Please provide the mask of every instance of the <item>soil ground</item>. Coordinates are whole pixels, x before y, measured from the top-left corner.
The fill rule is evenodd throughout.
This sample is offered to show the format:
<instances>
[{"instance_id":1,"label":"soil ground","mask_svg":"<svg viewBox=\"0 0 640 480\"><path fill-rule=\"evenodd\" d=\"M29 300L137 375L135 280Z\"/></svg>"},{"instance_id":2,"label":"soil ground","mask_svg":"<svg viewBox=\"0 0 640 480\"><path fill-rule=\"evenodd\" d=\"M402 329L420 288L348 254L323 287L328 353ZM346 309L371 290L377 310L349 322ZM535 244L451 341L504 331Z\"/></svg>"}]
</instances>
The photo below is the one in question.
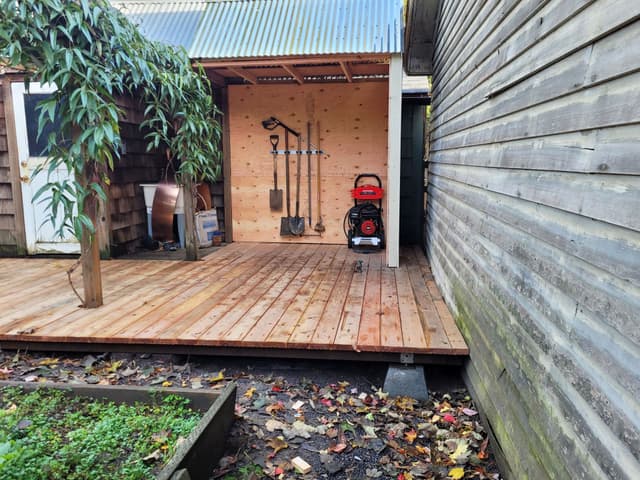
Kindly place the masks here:
<instances>
[{"instance_id":1,"label":"soil ground","mask_svg":"<svg viewBox=\"0 0 640 480\"><path fill-rule=\"evenodd\" d=\"M226 454L211 474L211 478L230 480L249 480L263 478L294 479L395 479L399 480L475 478L496 480L500 478L485 429L476 408L463 385L457 367L425 366L430 399L420 403L408 397L389 398L382 390L387 365L381 363L331 362L220 357L193 357L172 355L43 353L2 351L0 355L0 379L31 382L48 381L76 383L150 385L159 387L220 388L230 381L237 381L236 421L228 438ZM298 456L312 468L308 474L302 474L293 467Z\"/></svg>"}]
</instances>

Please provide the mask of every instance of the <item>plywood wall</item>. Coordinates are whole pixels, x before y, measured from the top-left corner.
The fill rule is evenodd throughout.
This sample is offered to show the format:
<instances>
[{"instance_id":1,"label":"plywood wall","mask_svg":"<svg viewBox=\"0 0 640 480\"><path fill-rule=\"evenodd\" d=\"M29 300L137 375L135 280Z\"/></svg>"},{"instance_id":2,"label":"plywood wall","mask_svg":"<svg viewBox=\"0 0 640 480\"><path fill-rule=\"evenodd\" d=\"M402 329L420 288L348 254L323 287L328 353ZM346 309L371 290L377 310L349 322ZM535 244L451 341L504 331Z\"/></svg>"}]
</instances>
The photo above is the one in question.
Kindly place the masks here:
<instances>
[{"instance_id":1,"label":"plywood wall","mask_svg":"<svg viewBox=\"0 0 640 480\"><path fill-rule=\"evenodd\" d=\"M569 0L561 2L441 2L436 43L428 191L427 247L434 276L454 312L471 351L464 374L498 441L493 450L504 453L513 478L547 478L632 479L640 473L640 316L640 167L638 143L640 136L640 22L639 2Z\"/></svg>"},{"instance_id":2,"label":"plywood wall","mask_svg":"<svg viewBox=\"0 0 640 480\"><path fill-rule=\"evenodd\" d=\"M346 243L342 225L345 214L353 204L350 193L355 177L361 173L377 173L386 187L387 155L387 83L382 81L355 84L266 85L229 86L229 111L231 155L231 192L234 241L336 243ZM321 176L322 212L326 232L320 237L312 228L317 221L316 184L316 158L312 156L312 227L306 222L305 236L299 237L280 237L280 218L286 215L285 161L283 155L278 157L278 186L283 189L284 204L282 212L271 212L269 206L269 190L273 188L273 160L270 151L269 135L277 132L280 136L279 149L284 149L284 131L279 128L272 133L262 128L261 121L273 115L306 137L306 121L312 122L312 142L316 143L316 122L320 121L321 147L326 153L322 156ZM303 157L301 183L300 216L308 217L307 158ZM295 156L290 159L292 214L295 207ZM291 137L291 149L295 148L295 138Z\"/></svg>"}]
</instances>

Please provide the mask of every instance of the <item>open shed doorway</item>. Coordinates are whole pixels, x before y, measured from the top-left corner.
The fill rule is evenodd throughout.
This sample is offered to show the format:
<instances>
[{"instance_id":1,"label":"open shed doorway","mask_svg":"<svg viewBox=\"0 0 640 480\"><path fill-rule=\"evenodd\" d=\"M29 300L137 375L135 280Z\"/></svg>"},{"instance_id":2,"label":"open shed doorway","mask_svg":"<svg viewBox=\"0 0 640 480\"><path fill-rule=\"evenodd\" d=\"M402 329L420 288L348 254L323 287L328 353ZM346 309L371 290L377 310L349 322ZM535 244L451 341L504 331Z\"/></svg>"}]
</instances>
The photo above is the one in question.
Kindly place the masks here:
<instances>
[{"instance_id":1,"label":"open shed doorway","mask_svg":"<svg viewBox=\"0 0 640 480\"><path fill-rule=\"evenodd\" d=\"M406 87L407 82L405 77L403 92L401 136L401 174L400 197L400 245L421 245L424 217L423 209L424 201L424 167L426 105L429 101L428 92L426 87L418 89Z\"/></svg>"}]
</instances>

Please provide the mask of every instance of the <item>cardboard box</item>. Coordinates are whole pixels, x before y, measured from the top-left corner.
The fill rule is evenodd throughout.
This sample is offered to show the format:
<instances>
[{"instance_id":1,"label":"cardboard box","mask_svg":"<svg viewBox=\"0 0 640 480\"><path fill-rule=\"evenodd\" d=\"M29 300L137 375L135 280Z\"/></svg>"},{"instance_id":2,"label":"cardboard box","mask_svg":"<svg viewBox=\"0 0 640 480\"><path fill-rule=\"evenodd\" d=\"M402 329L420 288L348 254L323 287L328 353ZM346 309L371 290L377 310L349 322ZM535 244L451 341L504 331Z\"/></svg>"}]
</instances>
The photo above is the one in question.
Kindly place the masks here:
<instances>
[{"instance_id":1,"label":"cardboard box","mask_svg":"<svg viewBox=\"0 0 640 480\"><path fill-rule=\"evenodd\" d=\"M195 214L196 220L196 229L199 246L200 248L212 246L213 240L214 232L218 232L219 228L216 210L214 209L198 212Z\"/></svg>"}]
</instances>

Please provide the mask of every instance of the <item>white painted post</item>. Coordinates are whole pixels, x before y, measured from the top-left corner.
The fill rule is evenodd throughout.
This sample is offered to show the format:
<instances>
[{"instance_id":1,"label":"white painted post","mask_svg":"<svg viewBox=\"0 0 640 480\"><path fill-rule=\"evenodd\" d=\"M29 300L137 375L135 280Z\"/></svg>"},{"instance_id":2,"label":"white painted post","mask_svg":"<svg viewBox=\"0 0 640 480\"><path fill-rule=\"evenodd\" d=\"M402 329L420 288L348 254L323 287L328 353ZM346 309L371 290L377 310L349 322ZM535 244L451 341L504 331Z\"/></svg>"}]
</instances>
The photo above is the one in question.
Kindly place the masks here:
<instances>
[{"instance_id":1,"label":"white painted post","mask_svg":"<svg viewBox=\"0 0 640 480\"><path fill-rule=\"evenodd\" d=\"M386 201L386 223L385 227L386 239L386 262L389 267L399 267L399 238L400 204L401 153L401 139L402 75L402 54L391 54L389 73L388 111L388 147Z\"/></svg>"}]
</instances>

